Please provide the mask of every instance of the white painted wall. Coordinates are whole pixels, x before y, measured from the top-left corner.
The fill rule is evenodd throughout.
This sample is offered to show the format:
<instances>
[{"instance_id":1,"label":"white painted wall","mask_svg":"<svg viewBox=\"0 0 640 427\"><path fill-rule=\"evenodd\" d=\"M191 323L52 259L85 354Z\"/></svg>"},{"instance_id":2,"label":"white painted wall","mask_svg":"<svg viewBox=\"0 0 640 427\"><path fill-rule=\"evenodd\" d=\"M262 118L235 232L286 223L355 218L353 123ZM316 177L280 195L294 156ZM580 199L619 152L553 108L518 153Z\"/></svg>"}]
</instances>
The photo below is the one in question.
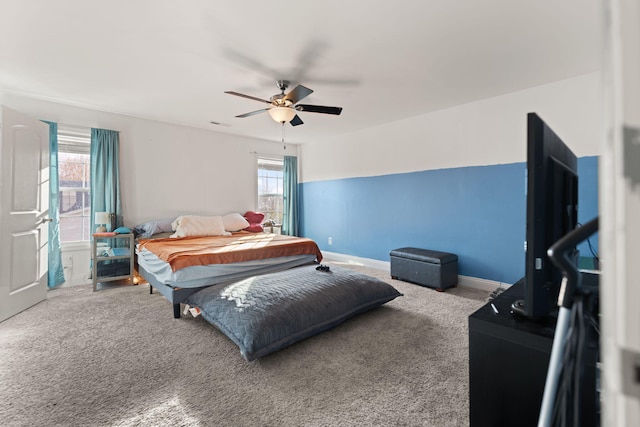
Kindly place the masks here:
<instances>
[{"instance_id":1,"label":"white painted wall","mask_svg":"<svg viewBox=\"0 0 640 427\"><path fill-rule=\"evenodd\" d=\"M91 284L90 271L91 259L89 245L88 243L76 244L77 243L63 245L62 258L63 269L65 280L64 286L73 286L83 284Z\"/></svg>"},{"instance_id":2,"label":"white painted wall","mask_svg":"<svg viewBox=\"0 0 640 427\"><path fill-rule=\"evenodd\" d=\"M577 77L431 113L359 131L330 140L305 143L301 149L301 182L380 175L447 168L526 162L526 113L537 112L579 157L599 154L602 137L602 85L600 72Z\"/></svg>"},{"instance_id":3,"label":"white painted wall","mask_svg":"<svg viewBox=\"0 0 640 427\"><path fill-rule=\"evenodd\" d=\"M224 214L235 211L243 213L247 210L256 208L256 153L283 155L283 146L278 143L165 123L23 97L8 93L4 97L4 103L9 107L41 119L67 124L116 130L120 132L120 161L121 187L125 225L132 226L147 220L188 213ZM287 155L297 155L297 146L287 144Z\"/></svg>"},{"instance_id":4,"label":"white painted wall","mask_svg":"<svg viewBox=\"0 0 640 427\"><path fill-rule=\"evenodd\" d=\"M4 105L37 118L66 124L115 130L120 131L120 158L121 192L125 225L132 227L144 221L169 217L187 213L220 215L232 212L240 212L255 209L257 180L256 169L256 153L283 155L283 146L277 143L154 121L29 98L10 93L1 93L0 97ZM67 284L88 283L89 269L89 245L63 244L63 262ZM287 155L297 155L297 146L287 144Z\"/></svg>"}]
</instances>

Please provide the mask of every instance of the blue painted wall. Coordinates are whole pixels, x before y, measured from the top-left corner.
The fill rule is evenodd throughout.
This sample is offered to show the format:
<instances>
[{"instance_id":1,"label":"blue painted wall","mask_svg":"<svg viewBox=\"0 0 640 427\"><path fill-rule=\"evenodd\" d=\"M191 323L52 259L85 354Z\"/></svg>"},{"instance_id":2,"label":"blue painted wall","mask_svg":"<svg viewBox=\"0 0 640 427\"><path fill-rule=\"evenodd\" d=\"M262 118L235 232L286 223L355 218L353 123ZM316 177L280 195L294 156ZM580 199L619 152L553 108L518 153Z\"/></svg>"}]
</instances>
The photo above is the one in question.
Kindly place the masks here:
<instances>
[{"instance_id":1,"label":"blue painted wall","mask_svg":"<svg viewBox=\"0 0 640 427\"><path fill-rule=\"evenodd\" d=\"M526 217L526 198L525 163L446 169L368 177L309 182L300 185L301 205L301 235L314 239L322 250L385 261L389 261L389 251L398 247L413 246L455 253L459 256L459 274L512 284L524 275L524 248ZM597 215L597 157L579 158L579 221L584 223ZM589 251L584 244L580 249L582 254ZM597 249L597 239L591 239L593 246ZM333 245L328 245L328 237L333 239Z\"/></svg>"}]
</instances>

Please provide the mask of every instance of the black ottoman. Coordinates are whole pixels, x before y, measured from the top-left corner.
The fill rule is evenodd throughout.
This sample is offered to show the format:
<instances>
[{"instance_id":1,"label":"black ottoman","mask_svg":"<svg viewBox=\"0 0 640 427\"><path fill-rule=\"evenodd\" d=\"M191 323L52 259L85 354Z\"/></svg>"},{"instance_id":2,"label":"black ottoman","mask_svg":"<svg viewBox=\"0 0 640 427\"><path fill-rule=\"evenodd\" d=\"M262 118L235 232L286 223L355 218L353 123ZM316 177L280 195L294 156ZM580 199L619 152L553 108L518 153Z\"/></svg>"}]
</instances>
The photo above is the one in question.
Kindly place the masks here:
<instances>
[{"instance_id":1,"label":"black ottoman","mask_svg":"<svg viewBox=\"0 0 640 427\"><path fill-rule=\"evenodd\" d=\"M408 247L392 250L390 253L391 277L425 286L441 291L457 285L458 279L458 257L454 254L444 252Z\"/></svg>"}]
</instances>

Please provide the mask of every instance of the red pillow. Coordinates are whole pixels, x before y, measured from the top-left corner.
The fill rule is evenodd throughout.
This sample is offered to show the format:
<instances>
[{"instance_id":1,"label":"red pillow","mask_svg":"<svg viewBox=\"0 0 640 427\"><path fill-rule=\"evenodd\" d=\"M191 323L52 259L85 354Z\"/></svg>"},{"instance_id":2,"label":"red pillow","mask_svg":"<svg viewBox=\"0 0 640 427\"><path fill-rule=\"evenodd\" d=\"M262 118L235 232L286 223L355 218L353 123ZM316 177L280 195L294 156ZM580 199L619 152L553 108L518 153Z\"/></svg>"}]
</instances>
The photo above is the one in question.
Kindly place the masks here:
<instances>
[{"instance_id":1,"label":"red pillow","mask_svg":"<svg viewBox=\"0 0 640 427\"><path fill-rule=\"evenodd\" d=\"M259 232L263 232L264 230L263 226L261 224L254 223L250 224L250 226L242 230L244 230L250 232L254 232L258 233Z\"/></svg>"},{"instance_id":2,"label":"red pillow","mask_svg":"<svg viewBox=\"0 0 640 427\"><path fill-rule=\"evenodd\" d=\"M261 224L264 219L265 215L259 212L247 211L244 216L250 224L249 227L245 228L244 231L255 232L262 232L265 230Z\"/></svg>"},{"instance_id":3,"label":"red pillow","mask_svg":"<svg viewBox=\"0 0 640 427\"><path fill-rule=\"evenodd\" d=\"M247 211L244 215L244 216L250 224L261 224L264 219L265 215L264 214L259 212Z\"/></svg>"}]
</instances>

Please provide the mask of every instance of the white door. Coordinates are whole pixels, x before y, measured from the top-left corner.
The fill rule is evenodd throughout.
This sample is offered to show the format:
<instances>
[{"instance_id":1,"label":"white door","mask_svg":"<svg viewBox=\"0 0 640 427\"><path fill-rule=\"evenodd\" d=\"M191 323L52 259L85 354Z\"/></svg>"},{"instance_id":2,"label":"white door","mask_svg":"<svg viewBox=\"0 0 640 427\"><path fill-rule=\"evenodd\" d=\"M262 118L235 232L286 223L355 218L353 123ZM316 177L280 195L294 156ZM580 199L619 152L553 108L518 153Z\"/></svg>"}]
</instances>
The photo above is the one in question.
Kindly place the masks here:
<instances>
[{"instance_id":1,"label":"white door","mask_svg":"<svg viewBox=\"0 0 640 427\"><path fill-rule=\"evenodd\" d=\"M605 89L605 140L603 153L599 162L602 166L600 173L600 208L601 216L599 236L602 259L601 292L600 303L602 332L600 336L601 345L603 410L602 426L640 426L640 311L637 306L640 299L640 249L638 245L640 238L640 78L640 3L636 0L608 0L606 4L606 44Z\"/></svg>"},{"instance_id":2,"label":"white door","mask_svg":"<svg viewBox=\"0 0 640 427\"><path fill-rule=\"evenodd\" d=\"M0 106L0 278L0 322L45 299L47 288L48 256L49 172L49 128L45 123L2 106Z\"/></svg>"}]
</instances>

